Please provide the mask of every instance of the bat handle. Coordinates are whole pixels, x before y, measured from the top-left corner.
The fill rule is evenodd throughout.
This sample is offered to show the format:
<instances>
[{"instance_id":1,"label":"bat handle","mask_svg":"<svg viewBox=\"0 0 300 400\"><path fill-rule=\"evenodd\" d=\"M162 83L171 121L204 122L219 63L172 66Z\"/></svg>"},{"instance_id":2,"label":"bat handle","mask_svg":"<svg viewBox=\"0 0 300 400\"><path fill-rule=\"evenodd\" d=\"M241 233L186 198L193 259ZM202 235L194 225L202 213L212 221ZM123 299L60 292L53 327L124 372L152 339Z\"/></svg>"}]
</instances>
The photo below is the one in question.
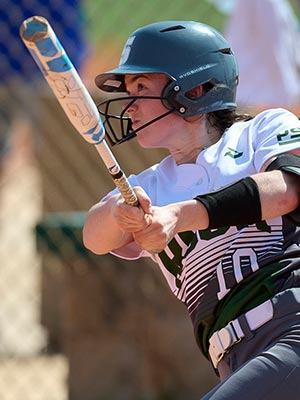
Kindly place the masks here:
<instances>
[{"instance_id":1,"label":"bat handle","mask_svg":"<svg viewBox=\"0 0 300 400\"><path fill-rule=\"evenodd\" d=\"M119 190L127 204L133 206L137 206L139 203L136 195L126 176L120 167L118 163L110 149L105 140L102 140L101 142L95 145L95 147L107 168L110 174L113 179L115 184Z\"/></svg>"},{"instance_id":2,"label":"bat handle","mask_svg":"<svg viewBox=\"0 0 300 400\"><path fill-rule=\"evenodd\" d=\"M128 180L122 170L120 170L116 177L112 175L115 184L121 193L126 203L131 206L138 206L139 203L137 197Z\"/></svg>"}]
</instances>

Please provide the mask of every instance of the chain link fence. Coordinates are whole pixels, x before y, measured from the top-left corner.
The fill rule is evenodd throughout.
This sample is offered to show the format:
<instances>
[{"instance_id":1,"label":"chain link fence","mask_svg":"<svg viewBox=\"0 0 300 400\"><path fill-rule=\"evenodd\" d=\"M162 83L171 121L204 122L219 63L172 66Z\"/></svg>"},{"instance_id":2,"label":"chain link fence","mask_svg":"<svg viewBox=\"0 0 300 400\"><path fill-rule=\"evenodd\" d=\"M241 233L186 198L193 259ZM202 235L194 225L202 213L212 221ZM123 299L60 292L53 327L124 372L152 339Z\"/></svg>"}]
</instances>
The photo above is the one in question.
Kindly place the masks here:
<instances>
[{"instance_id":1,"label":"chain link fence","mask_svg":"<svg viewBox=\"0 0 300 400\"><path fill-rule=\"evenodd\" d=\"M41 15L48 18L96 102L101 100L93 81L98 72L115 66L124 43L130 33L140 26L159 20L200 20L223 30L227 16L217 8L214 1L194 0L163 2L156 0L85 0L81 2L74 0L0 0L0 223L0 400L166 400L197 399L217 382L209 364L201 356L193 341L191 324L183 308L170 294L161 276L152 264L145 261L132 264L109 256L96 257L83 248L81 232L86 210L114 186L94 148L83 141L70 125L20 40L17 32L23 19L32 15ZM141 150L134 142L112 150L126 173L137 172L158 161L165 154L163 150Z\"/></svg>"},{"instance_id":2,"label":"chain link fence","mask_svg":"<svg viewBox=\"0 0 300 400\"><path fill-rule=\"evenodd\" d=\"M22 20L32 15L43 15L49 20L96 101L100 100L94 86L93 79L97 72L113 66L129 33L139 26L160 19L193 19L196 13L211 24L214 15L218 24L223 18L210 3L194 1L163 3L156 1L93 1L51 0L47 1L23 0L17 3L11 0L0 0L0 73L1 77L0 106L1 135L0 248L1 257L0 280L1 295L0 319L0 400L134 399L185 398L188 393L199 396L198 375L192 371L189 378L180 373L183 350L173 356L175 343L193 333L181 307L179 312L171 300L171 296L152 266L143 268L125 264L108 257L94 257L82 248L81 229L85 211L113 186L107 173L94 149L83 141L70 125L18 36L18 30ZM146 155L134 144L114 151L121 165L126 165L127 173L144 168L162 157L161 151L149 151ZM172 326L178 338L168 345L166 338ZM163 303L170 315L168 329L162 311ZM185 344L186 355L194 353L195 347ZM159 292L162 299L156 301Z\"/></svg>"}]
</instances>

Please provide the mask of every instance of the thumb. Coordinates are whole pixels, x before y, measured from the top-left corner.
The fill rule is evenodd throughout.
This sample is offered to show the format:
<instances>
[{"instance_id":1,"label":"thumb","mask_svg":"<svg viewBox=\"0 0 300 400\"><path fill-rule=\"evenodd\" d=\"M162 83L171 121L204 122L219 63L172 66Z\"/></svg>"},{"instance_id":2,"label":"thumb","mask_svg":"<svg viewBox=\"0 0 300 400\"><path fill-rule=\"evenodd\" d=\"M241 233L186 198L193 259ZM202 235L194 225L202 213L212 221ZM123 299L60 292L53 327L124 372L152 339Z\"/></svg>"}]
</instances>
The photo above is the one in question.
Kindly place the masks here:
<instances>
[{"instance_id":1,"label":"thumb","mask_svg":"<svg viewBox=\"0 0 300 400\"><path fill-rule=\"evenodd\" d=\"M143 197L141 198L139 198L139 204L145 214L152 214L152 207L151 200L147 197L148 198Z\"/></svg>"},{"instance_id":2,"label":"thumb","mask_svg":"<svg viewBox=\"0 0 300 400\"><path fill-rule=\"evenodd\" d=\"M136 187L135 190L136 193L138 198L139 203L139 207L142 209L145 214L152 214L152 207L151 200L144 190L138 187Z\"/></svg>"}]
</instances>

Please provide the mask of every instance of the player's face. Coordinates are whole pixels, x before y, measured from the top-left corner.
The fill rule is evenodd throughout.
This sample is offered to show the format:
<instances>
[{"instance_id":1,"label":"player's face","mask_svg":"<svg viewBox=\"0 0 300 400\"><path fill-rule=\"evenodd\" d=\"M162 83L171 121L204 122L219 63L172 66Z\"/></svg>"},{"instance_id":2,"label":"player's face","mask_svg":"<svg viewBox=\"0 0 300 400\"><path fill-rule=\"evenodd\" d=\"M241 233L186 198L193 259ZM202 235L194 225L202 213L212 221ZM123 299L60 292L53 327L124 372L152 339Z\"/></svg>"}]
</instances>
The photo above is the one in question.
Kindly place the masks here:
<instances>
[{"instance_id":1,"label":"player's face","mask_svg":"<svg viewBox=\"0 0 300 400\"><path fill-rule=\"evenodd\" d=\"M139 144L143 147L168 147L174 133L175 126L182 118L173 114L170 114L137 132L137 139ZM130 96L161 96L163 89L168 81L167 75L159 74L144 74L142 75L129 75L125 76L125 82L127 91ZM138 99L132 104L130 106L127 111L132 121L132 126L134 130L140 127L146 123L154 119L167 112L167 108L163 105L160 99Z\"/></svg>"}]
</instances>

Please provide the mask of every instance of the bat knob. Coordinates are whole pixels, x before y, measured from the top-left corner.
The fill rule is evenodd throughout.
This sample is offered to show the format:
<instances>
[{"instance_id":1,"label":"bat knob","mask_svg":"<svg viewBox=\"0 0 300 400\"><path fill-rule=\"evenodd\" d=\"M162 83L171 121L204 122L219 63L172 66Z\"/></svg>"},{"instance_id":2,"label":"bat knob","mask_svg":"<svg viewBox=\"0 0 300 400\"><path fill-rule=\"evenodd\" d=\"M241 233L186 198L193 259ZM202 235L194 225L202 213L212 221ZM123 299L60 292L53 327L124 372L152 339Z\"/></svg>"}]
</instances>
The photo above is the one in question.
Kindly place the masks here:
<instances>
[{"instance_id":1,"label":"bat knob","mask_svg":"<svg viewBox=\"0 0 300 400\"><path fill-rule=\"evenodd\" d=\"M34 16L29 18L24 21L23 22L20 28L20 35L25 41L34 42L42 40L47 35L48 31L48 24L47 20L43 17L39 16Z\"/></svg>"}]
</instances>

